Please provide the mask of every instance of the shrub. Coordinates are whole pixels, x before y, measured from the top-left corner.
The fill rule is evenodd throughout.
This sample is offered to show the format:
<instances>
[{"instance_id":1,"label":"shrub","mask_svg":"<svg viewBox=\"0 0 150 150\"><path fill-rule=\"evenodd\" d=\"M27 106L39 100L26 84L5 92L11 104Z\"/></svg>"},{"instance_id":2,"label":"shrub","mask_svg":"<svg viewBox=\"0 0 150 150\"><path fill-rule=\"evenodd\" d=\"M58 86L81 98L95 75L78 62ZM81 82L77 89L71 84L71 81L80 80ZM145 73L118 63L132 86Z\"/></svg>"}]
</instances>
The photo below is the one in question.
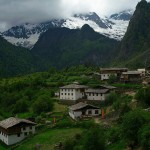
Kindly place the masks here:
<instances>
[{"instance_id":1,"label":"shrub","mask_svg":"<svg viewBox=\"0 0 150 150\"><path fill-rule=\"evenodd\" d=\"M135 97L137 100L146 104L149 106L150 106L150 87L147 88L141 89L137 92L137 93Z\"/></svg>"},{"instance_id":2,"label":"shrub","mask_svg":"<svg viewBox=\"0 0 150 150\"><path fill-rule=\"evenodd\" d=\"M42 95L39 97L38 98L35 102L34 101L33 108L34 113L39 114L41 114L43 112L48 112L52 111L53 105L53 100L49 100L51 99L49 97L45 95Z\"/></svg>"},{"instance_id":3,"label":"shrub","mask_svg":"<svg viewBox=\"0 0 150 150\"><path fill-rule=\"evenodd\" d=\"M96 127L98 128L92 128L90 129L85 137L83 148L85 150L105 150L105 140L104 129L100 127Z\"/></svg>"},{"instance_id":4,"label":"shrub","mask_svg":"<svg viewBox=\"0 0 150 150\"><path fill-rule=\"evenodd\" d=\"M138 134L139 136L138 135L139 139L139 142L144 149L149 149L150 147L150 124L147 124L145 125L140 129Z\"/></svg>"},{"instance_id":5,"label":"shrub","mask_svg":"<svg viewBox=\"0 0 150 150\"><path fill-rule=\"evenodd\" d=\"M109 129L107 133L107 138L108 142L114 143L120 140L121 136L121 131L120 133L121 129L118 127L113 127Z\"/></svg>"},{"instance_id":6,"label":"shrub","mask_svg":"<svg viewBox=\"0 0 150 150\"><path fill-rule=\"evenodd\" d=\"M146 120L142 114L142 111L136 110L137 111L130 112L125 114L123 118L122 127L122 133L126 139L127 141L131 141L138 142L138 138L137 134L140 129L146 121Z\"/></svg>"}]
</instances>

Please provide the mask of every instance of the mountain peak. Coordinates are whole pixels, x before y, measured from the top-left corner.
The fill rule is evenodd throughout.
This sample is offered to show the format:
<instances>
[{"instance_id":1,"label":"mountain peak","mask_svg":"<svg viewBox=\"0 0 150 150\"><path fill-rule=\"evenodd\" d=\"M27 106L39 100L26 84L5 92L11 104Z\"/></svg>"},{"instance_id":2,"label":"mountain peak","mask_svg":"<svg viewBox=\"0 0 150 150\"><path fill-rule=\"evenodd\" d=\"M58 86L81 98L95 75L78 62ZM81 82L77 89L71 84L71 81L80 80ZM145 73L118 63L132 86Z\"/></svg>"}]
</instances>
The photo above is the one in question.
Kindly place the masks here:
<instances>
[{"instance_id":1,"label":"mountain peak","mask_svg":"<svg viewBox=\"0 0 150 150\"><path fill-rule=\"evenodd\" d=\"M137 5L136 9L140 8L144 8L147 7L148 2L145 0L141 0Z\"/></svg>"},{"instance_id":2,"label":"mountain peak","mask_svg":"<svg viewBox=\"0 0 150 150\"><path fill-rule=\"evenodd\" d=\"M83 31L92 31L93 33L94 29L87 24L84 24L81 29Z\"/></svg>"},{"instance_id":3,"label":"mountain peak","mask_svg":"<svg viewBox=\"0 0 150 150\"><path fill-rule=\"evenodd\" d=\"M124 10L118 13L113 14L109 17L112 19L116 20L120 20L129 21L131 18L133 14L133 10L129 9L128 10Z\"/></svg>"}]
</instances>

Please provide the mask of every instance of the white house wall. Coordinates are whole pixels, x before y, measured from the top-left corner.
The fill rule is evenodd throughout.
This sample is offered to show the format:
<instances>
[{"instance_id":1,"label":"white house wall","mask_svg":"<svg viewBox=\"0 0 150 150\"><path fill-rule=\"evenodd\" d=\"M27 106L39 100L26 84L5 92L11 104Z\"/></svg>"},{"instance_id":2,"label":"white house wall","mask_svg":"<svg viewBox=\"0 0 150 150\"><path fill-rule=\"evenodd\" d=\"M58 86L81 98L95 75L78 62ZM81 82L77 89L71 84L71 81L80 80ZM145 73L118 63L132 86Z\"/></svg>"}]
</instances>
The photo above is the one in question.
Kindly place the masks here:
<instances>
[{"instance_id":1,"label":"white house wall","mask_svg":"<svg viewBox=\"0 0 150 150\"><path fill-rule=\"evenodd\" d=\"M113 75L117 76L117 74L112 73L114 74L108 73L110 74L106 73L108 74L101 74L101 80L108 80L109 79L111 75Z\"/></svg>"},{"instance_id":2,"label":"white house wall","mask_svg":"<svg viewBox=\"0 0 150 150\"><path fill-rule=\"evenodd\" d=\"M21 130L20 136L17 135L19 134L7 135L3 133L3 135L1 131L0 135L0 140L2 141L7 145L12 145L21 141L26 138L29 134L30 133L34 134L35 132L35 125L34 127L33 125L31 130L30 127L26 127L24 131L22 127ZM24 134L27 133L27 135Z\"/></svg>"},{"instance_id":3,"label":"white house wall","mask_svg":"<svg viewBox=\"0 0 150 150\"><path fill-rule=\"evenodd\" d=\"M3 142L8 145L8 135L5 134L0 131L0 140Z\"/></svg>"},{"instance_id":4,"label":"white house wall","mask_svg":"<svg viewBox=\"0 0 150 150\"><path fill-rule=\"evenodd\" d=\"M100 109L87 109L85 112L85 115L88 116L94 116L92 117L97 116L101 114L101 110ZM70 117L74 119L79 118L82 116L82 110L78 111L71 111L70 109L69 113ZM95 114L95 111L97 110L98 112L98 114ZM91 111L91 114L89 114L89 111Z\"/></svg>"},{"instance_id":5,"label":"white house wall","mask_svg":"<svg viewBox=\"0 0 150 150\"><path fill-rule=\"evenodd\" d=\"M105 101L106 99L106 94L94 93L86 93L87 97L87 100L94 100Z\"/></svg>"},{"instance_id":6,"label":"white house wall","mask_svg":"<svg viewBox=\"0 0 150 150\"><path fill-rule=\"evenodd\" d=\"M80 92L80 89L60 89L60 99L63 100L77 100L83 97L84 95L84 93Z\"/></svg>"}]
</instances>

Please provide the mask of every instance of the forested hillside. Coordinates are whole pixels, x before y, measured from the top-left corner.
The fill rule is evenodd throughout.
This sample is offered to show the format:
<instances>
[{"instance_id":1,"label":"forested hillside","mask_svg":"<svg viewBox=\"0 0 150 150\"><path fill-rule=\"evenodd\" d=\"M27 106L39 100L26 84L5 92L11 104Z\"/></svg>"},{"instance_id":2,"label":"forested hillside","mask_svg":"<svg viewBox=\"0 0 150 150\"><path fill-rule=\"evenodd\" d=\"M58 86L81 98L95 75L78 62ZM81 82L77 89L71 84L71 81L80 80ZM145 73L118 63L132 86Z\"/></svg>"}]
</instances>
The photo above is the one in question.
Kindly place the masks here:
<instances>
[{"instance_id":1,"label":"forested hillside","mask_svg":"<svg viewBox=\"0 0 150 150\"><path fill-rule=\"evenodd\" d=\"M119 56L117 56L120 64L120 61L122 65L125 65L133 68L140 67L144 67L148 65L149 65L150 61L150 20L150 3L144 0L140 1L142 2L139 2L134 13L133 17L132 17L130 22L126 33L120 45L119 50Z\"/></svg>"},{"instance_id":2,"label":"forested hillside","mask_svg":"<svg viewBox=\"0 0 150 150\"><path fill-rule=\"evenodd\" d=\"M19 47L17 47L9 43L0 36L0 78L1 76L3 77L12 76L21 74L30 73L36 71L36 68L34 64L34 58L29 50Z\"/></svg>"},{"instance_id":3,"label":"forested hillside","mask_svg":"<svg viewBox=\"0 0 150 150\"><path fill-rule=\"evenodd\" d=\"M73 30L66 28L52 28L47 31L43 34L35 45L33 49L31 50L33 54L37 56L37 61L39 59L38 58L42 58L43 63L48 65L44 67L47 68L51 66L58 68L62 68L68 66L76 65L81 64L92 64L100 66L104 66L109 64L116 54L115 53L116 47L118 43L116 40L110 39L96 32L88 25L84 25L81 29L71 29Z\"/></svg>"}]
</instances>

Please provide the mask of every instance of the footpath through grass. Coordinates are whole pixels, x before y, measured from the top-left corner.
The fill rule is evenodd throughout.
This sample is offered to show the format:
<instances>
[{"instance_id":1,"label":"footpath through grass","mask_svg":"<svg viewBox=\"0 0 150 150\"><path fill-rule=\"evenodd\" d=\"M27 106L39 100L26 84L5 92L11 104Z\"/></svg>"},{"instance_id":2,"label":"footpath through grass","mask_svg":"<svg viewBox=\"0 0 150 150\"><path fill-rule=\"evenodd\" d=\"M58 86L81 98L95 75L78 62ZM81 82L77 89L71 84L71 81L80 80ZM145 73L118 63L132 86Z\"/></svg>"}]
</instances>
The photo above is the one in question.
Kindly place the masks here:
<instances>
[{"instance_id":1,"label":"footpath through grass","mask_svg":"<svg viewBox=\"0 0 150 150\"><path fill-rule=\"evenodd\" d=\"M53 150L56 143L57 145L60 141L63 142L68 139L70 139L76 135L77 134L78 134L82 133L83 129L76 128L72 128L70 129L49 129L44 132L41 133L36 135L32 138L27 141L26 141L20 146L15 150L34 150L36 144L40 144L41 145L41 149L39 150Z\"/></svg>"}]
</instances>

